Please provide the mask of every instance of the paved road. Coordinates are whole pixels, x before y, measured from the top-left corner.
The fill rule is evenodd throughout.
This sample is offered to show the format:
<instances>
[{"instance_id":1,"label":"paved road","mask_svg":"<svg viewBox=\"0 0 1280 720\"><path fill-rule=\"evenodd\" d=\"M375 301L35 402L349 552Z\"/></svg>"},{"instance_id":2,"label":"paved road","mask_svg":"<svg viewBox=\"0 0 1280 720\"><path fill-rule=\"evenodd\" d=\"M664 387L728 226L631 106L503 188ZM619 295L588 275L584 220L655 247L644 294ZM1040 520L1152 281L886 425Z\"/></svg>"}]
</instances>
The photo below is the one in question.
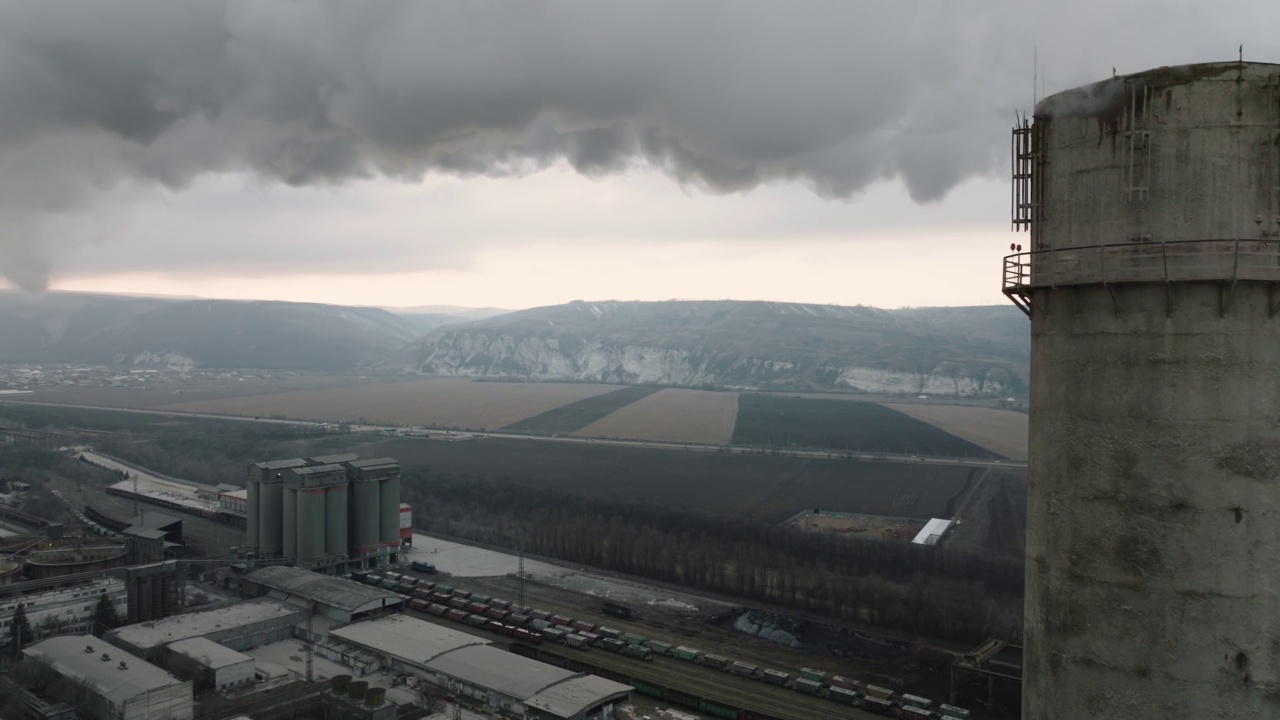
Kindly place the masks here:
<instances>
[{"instance_id":1,"label":"paved road","mask_svg":"<svg viewBox=\"0 0 1280 720\"><path fill-rule=\"evenodd\" d=\"M780 456L835 460L845 459L912 464L918 463L952 465L963 467L995 467L1026 468L1026 463L1006 460L885 454L881 453L844 453L812 449L767 449L735 446L691 444L669 442L568 437L495 432L449 432L432 430L427 441L468 441L489 438L496 438L580 444L598 444L659 449L744 454L768 454ZM263 423L313 428L334 427L333 423L215 414L53 403L0 399L0 404L29 405L122 412L169 417L179 417ZM366 425L348 425L352 432L384 433L389 434L406 429L398 426Z\"/></svg>"}]
</instances>

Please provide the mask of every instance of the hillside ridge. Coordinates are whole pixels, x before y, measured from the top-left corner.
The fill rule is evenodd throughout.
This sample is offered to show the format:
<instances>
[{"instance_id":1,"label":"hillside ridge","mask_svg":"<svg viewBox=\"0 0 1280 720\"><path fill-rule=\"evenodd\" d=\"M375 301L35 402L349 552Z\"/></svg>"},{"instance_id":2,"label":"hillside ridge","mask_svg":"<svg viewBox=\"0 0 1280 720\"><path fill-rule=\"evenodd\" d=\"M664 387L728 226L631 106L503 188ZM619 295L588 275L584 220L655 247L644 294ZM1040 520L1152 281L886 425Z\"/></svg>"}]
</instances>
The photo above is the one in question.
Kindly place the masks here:
<instances>
[{"instance_id":1,"label":"hillside ridge","mask_svg":"<svg viewBox=\"0 0 1280 720\"><path fill-rule=\"evenodd\" d=\"M567 304L534 308L476 321L437 328L399 353L391 363L407 372L500 379L554 380L740 389L836 390L902 394L917 393L978 397L1024 394L1029 360L1029 333L1025 317L1013 306L897 309L760 301L665 301L659 302L577 301Z\"/></svg>"}]
</instances>

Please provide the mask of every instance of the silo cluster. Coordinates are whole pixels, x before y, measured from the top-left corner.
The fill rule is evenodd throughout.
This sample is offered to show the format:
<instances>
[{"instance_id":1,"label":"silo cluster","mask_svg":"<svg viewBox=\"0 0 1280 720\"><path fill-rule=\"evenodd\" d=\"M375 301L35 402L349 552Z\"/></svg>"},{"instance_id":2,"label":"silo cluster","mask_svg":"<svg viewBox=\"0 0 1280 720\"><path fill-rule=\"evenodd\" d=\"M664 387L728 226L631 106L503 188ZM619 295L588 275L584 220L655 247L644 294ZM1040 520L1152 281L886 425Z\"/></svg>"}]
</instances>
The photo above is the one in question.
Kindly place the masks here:
<instances>
[{"instance_id":1,"label":"silo cluster","mask_svg":"<svg viewBox=\"0 0 1280 720\"><path fill-rule=\"evenodd\" d=\"M248 518L247 543L257 547L261 556L292 558L301 566L316 568L356 565L385 564L399 554L402 538L400 523L400 470L397 460L386 458L362 460L353 454L261 462L248 467Z\"/></svg>"},{"instance_id":2,"label":"silo cluster","mask_svg":"<svg viewBox=\"0 0 1280 720\"><path fill-rule=\"evenodd\" d=\"M1005 259L1004 292L1031 316L1030 442L1023 717L1043 719L1170 717L1258 718L1280 716L1280 586L1275 562L1280 547L1280 263L1280 64L1231 62L1162 68L1115 78L1048 97L1037 106L1033 123L1014 128L1014 227L1030 230L1030 248Z\"/></svg>"}]
</instances>

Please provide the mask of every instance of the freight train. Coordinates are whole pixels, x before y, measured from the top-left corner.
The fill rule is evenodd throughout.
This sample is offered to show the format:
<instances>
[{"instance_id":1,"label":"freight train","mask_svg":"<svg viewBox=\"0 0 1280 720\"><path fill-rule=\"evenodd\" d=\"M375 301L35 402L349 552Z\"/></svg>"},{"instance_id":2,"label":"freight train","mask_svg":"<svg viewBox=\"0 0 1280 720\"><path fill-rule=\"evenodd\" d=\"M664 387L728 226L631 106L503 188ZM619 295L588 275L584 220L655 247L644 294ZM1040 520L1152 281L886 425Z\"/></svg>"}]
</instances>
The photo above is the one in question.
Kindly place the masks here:
<instances>
[{"instance_id":1,"label":"freight train","mask_svg":"<svg viewBox=\"0 0 1280 720\"><path fill-rule=\"evenodd\" d=\"M516 605L506 600L471 593L437 582L389 571L380 574L355 570L350 579L408 595L411 609L510 637L526 646L556 643L584 651L595 649L622 655L644 662L652 662L658 657L693 663L742 677L786 688L886 716L911 720L968 720L969 710L947 704L936 705L929 699L805 667L795 674L754 665L690 647L680 646L534 608ZM602 611L620 617L633 617L629 607L605 602Z\"/></svg>"}]
</instances>

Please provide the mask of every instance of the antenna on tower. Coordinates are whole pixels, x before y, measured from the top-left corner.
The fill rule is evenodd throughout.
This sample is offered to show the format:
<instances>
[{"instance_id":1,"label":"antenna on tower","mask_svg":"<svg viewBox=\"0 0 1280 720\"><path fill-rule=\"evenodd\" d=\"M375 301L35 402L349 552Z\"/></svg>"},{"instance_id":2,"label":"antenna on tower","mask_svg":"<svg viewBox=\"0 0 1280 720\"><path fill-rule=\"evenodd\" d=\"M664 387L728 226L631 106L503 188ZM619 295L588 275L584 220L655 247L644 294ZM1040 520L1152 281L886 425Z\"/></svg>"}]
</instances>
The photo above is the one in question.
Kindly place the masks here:
<instances>
[{"instance_id":1,"label":"antenna on tower","mask_svg":"<svg viewBox=\"0 0 1280 720\"><path fill-rule=\"evenodd\" d=\"M1038 101L1038 92L1039 88L1038 83L1038 46L1033 46L1033 95L1032 112L1035 112L1035 107Z\"/></svg>"}]
</instances>

